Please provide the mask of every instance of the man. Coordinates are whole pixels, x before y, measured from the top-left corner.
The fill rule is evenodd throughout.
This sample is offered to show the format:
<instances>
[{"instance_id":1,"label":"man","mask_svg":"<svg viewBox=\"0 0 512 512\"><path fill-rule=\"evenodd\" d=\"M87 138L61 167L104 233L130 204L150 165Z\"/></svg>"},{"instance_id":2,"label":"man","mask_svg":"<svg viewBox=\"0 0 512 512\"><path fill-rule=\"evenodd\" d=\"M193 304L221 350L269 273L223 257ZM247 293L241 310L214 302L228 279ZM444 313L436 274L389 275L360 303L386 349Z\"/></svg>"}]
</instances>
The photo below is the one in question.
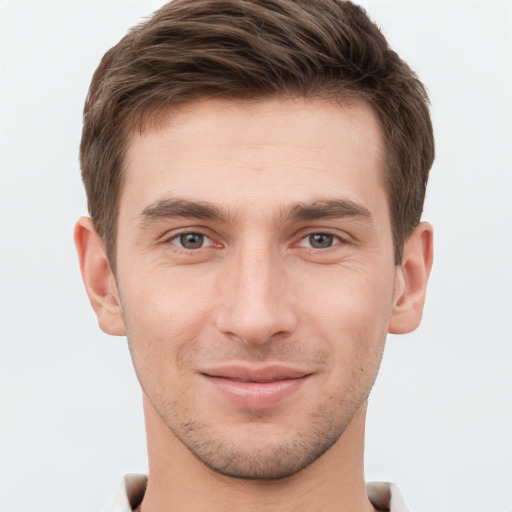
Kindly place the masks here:
<instances>
[{"instance_id":1,"label":"man","mask_svg":"<svg viewBox=\"0 0 512 512\"><path fill-rule=\"evenodd\" d=\"M128 476L120 487L110 511L143 511L338 511L406 510L396 486L389 484L365 484L363 470L364 428L367 400L378 370L387 333L405 333L414 330L420 322L432 256L432 227L420 220L428 174L435 152L425 89L411 70L389 47L376 26L353 3L330 0L174 0L133 30L105 55L94 76L84 112L81 163L91 217L78 220L75 236L84 282L101 328L111 335L126 335L144 396L150 477Z\"/></svg>"}]
</instances>

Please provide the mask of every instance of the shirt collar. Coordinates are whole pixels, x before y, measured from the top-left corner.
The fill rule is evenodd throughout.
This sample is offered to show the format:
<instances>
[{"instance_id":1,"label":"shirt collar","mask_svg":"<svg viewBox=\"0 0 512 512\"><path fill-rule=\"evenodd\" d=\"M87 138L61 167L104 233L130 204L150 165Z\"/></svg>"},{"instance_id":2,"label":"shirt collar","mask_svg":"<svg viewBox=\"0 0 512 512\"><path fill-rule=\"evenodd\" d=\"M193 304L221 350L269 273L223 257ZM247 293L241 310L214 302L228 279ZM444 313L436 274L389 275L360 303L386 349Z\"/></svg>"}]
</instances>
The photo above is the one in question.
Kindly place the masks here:
<instances>
[{"instance_id":1,"label":"shirt collar","mask_svg":"<svg viewBox=\"0 0 512 512\"><path fill-rule=\"evenodd\" d=\"M124 476L117 488L114 498L110 505L103 512L132 512L141 502L145 492L147 484L147 476L140 474L129 474ZM367 484L367 490L368 496L372 504L380 510L392 512L408 512L398 488L395 484L384 482L372 482Z\"/></svg>"}]
</instances>

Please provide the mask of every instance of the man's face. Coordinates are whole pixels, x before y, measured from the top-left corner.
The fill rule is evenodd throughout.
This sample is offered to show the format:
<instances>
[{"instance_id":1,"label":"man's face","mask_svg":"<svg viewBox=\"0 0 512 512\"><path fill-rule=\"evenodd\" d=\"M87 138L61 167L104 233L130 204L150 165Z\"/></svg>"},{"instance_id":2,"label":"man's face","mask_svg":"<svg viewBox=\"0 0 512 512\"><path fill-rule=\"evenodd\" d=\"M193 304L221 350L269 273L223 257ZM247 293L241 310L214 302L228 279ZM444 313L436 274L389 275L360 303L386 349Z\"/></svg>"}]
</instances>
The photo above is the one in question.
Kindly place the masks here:
<instances>
[{"instance_id":1,"label":"man's face","mask_svg":"<svg viewBox=\"0 0 512 512\"><path fill-rule=\"evenodd\" d=\"M244 105L226 101L202 101L187 106L159 128L132 136L126 159L126 179L120 200L116 279L126 330L136 371L148 401L173 434L206 465L222 473L245 478L268 478L292 475L316 459L336 442L365 402L379 366L397 287L388 204L383 182L383 140L375 113L363 102L338 107L324 101L274 100Z\"/></svg>"}]
</instances>

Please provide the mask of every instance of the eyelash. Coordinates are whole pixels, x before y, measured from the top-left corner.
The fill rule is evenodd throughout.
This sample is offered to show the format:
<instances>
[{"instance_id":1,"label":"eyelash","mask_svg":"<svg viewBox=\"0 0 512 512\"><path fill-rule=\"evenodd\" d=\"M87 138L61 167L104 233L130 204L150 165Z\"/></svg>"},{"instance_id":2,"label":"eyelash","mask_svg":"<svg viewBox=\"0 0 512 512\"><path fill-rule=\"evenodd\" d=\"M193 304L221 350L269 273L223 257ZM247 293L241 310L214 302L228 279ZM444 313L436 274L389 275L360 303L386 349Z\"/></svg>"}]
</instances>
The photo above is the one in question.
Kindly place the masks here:
<instances>
[{"instance_id":1,"label":"eyelash","mask_svg":"<svg viewBox=\"0 0 512 512\"><path fill-rule=\"evenodd\" d=\"M185 232L180 232L167 239L166 242L172 244L182 251L187 252L195 252L201 249L209 248L208 246L214 245L214 241L207 235L199 231L183 231ZM301 237L298 246L305 247L311 250L315 250L324 251L331 248L336 245L347 243L347 241L339 236L327 231L314 231L308 233ZM320 236L327 237L332 239L332 243L326 247L313 247L310 245L303 245L304 242L314 236ZM202 243L200 247L190 248L184 247L181 240L187 235L195 235L202 238ZM208 241L210 242L207 246L203 243Z\"/></svg>"},{"instance_id":2,"label":"eyelash","mask_svg":"<svg viewBox=\"0 0 512 512\"><path fill-rule=\"evenodd\" d=\"M210 241L210 245L214 242L210 237L203 233L199 231L186 231L184 232L180 232L167 239L167 242L177 247L181 250L187 252L195 252L201 249L207 248L201 244L201 247L195 248L187 248L182 245L178 245L175 241L180 241L181 238L190 235L195 235L203 238L204 241Z\"/></svg>"},{"instance_id":3,"label":"eyelash","mask_svg":"<svg viewBox=\"0 0 512 512\"><path fill-rule=\"evenodd\" d=\"M325 250L329 249L338 244L347 242L339 236L329 232L325 231L314 232L311 232L302 237L299 244L301 246L303 246L302 243L314 236L320 236L332 238L332 244L327 247L312 247L311 245L307 246L308 249L319 250Z\"/></svg>"}]
</instances>

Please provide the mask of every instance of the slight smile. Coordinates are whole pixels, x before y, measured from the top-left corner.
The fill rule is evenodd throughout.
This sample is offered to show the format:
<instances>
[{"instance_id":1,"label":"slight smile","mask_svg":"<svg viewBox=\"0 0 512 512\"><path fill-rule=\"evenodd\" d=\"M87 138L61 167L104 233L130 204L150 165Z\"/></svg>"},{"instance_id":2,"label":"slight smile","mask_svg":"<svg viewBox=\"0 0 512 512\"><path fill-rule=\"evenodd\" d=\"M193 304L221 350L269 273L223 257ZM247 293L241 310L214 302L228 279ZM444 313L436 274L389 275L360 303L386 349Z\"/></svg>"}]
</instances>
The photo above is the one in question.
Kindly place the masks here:
<instances>
[{"instance_id":1,"label":"slight smile","mask_svg":"<svg viewBox=\"0 0 512 512\"><path fill-rule=\"evenodd\" d=\"M233 404L247 409L263 409L273 407L296 392L314 374L302 370L280 366L267 366L262 368L254 369L241 366L231 366L209 370L200 373L208 382L212 386Z\"/></svg>"}]
</instances>

